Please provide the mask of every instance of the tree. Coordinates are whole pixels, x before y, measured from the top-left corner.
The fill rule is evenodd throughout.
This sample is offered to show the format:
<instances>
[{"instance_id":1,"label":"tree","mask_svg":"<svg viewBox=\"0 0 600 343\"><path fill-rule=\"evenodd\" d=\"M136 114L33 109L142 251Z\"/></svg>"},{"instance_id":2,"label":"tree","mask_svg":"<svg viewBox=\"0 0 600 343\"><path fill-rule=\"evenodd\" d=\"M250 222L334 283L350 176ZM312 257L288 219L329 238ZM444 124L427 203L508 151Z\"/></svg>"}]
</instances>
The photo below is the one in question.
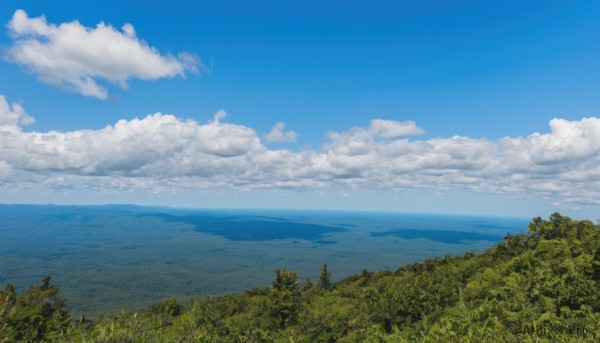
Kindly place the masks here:
<instances>
[{"instance_id":1,"label":"tree","mask_svg":"<svg viewBox=\"0 0 600 343\"><path fill-rule=\"evenodd\" d=\"M15 322L13 318L17 295L14 286L8 282L4 289L0 290L0 342L7 341L9 336L12 336L13 329Z\"/></svg>"},{"instance_id":2,"label":"tree","mask_svg":"<svg viewBox=\"0 0 600 343\"><path fill-rule=\"evenodd\" d=\"M320 274L317 286L320 288L328 290L332 288L331 278L331 274L327 269L327 264L323 264Z\"/></svg>"},{"instance_id":3,"label":"tree","mask_svg":"<svg viewBox=\"0 0 600 343\"><path fill-rule=\"evenodd\" d=\"M51 283L51 278L47 275L43 280L41 284L30 288L24 294L20 295L16 294L11 284L7 285L4 290L0 292L4 299L2 308L3 316L0 320L0 328L4 331L4 335L8 340L25 341L40 341L46 339L51 341L58 340L64 335L71 324L71 318L63 299L58 296L59 288Z\"/></svg>"},{"instance_id":4,"label":"tree","mask_svg":"<svg viewBox=\"0 0 600 343\"><path fill-rule=\"evenodd\" d=\"M279 325L283 328L291 324L294 324L296 320L300 299L300 291L298 288L299 281L295 272L283 269L276 271L276 276L272 286L270 297L271 297L271 312L279 320Z\"/></svg>"},{"instance_id":5,"label":"tree","mask_svg":"<svg viewBox=\"0 0 600 343\"><path fill-rule=\"evenodd\" d=\"M596 281L597 284L600 283L600 247L598 247L595 252L593 261L592 262L592 268L593 272L592 277L594 281Z\"/></svg>"},{"instance_id":6,"label":"tree","mask_svg":"<svg viewBox=\"0 0 600 343\"><path fill-rule=\"evenodd\" d=\"M305 292L310 290L313 289L315 285L314 284L310 278L307 278L301 289L302 292Z\"/></svg>"}]
</instances>

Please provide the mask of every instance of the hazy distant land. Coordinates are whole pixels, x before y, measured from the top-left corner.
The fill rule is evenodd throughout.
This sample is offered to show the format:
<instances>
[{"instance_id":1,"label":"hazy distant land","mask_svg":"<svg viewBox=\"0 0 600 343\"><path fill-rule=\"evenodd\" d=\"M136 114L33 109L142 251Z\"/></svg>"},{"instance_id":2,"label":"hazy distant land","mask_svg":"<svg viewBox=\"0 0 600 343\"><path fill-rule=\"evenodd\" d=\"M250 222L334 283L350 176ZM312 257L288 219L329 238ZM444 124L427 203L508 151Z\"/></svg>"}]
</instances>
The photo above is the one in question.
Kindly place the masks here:
<instances>
[{"instance_id":1,"label":"hazy distant land","mask_svg":"<svg viewBox=\"0 0 600 343\"><path fill-rule=\"evenodd\" d=\"M271 282L275 269L283 267L297 271L300 278L316 278L323 263L328 263L334 279L358 273L363 269L376 270L384 268L393 270L408 263L447 254L461 254L467 250L480 252L500 241L507 232L515 233L525 229L529 218L513 218L412 214L305 211L232 210L187 210L166 208L111 205L107 206L66 206L0 205L0 284L11 282L18 288L37 283L45 275L51 275L66 299L73 314L84 313L88 315L141 308L154 301L170 296L183 298L238 292Z\"/></svg>"}]
</instances>

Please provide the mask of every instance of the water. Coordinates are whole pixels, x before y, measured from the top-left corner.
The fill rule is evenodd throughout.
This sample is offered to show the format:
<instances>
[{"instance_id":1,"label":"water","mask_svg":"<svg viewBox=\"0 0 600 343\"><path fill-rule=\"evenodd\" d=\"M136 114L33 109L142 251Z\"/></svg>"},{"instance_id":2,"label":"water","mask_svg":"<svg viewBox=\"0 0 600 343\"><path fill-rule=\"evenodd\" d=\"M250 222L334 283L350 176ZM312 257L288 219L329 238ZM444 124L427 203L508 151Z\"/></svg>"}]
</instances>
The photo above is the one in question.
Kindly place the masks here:
<instances>
[{"instance_id":1,"label":"water","mask_svg":"<svg viewBox=\"0 0 600 343\"><path fill-rule=\"evenodd\" d=\"M406 264L437 256L462 254L467 250L480 252L502 240L505 234L523 231L529 219L468 216L308 211L188 210L153 207L119 206L58 206L0 205L0 284L11 282L19 289L38 283L44 275L52 275L74 315L85 314L92 317L101 313L139 309L159 299L175 296L183 300L193 296L220 295L268 285L272 282L275 269L286 268L296 271L301 279L317 279L322 264L327 263L334 280L363 270L396 269Z\"/></svg>"}]
</instances>

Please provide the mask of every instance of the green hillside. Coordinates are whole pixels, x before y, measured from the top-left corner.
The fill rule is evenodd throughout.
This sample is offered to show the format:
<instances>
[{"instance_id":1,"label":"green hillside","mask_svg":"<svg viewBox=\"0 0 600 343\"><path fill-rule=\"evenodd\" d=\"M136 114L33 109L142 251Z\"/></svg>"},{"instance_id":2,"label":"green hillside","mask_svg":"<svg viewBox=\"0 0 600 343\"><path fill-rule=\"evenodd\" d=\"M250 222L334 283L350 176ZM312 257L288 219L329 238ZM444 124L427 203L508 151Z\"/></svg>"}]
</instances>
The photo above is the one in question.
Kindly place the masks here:
<instances>
[{"instance_id":1,"label":"green hillside","mask_svg":"<svg viewBox=\"0 0 600 343\"><path fill-rule=\"evenodd\" d=\"M298 280L295 272L283 269L276 272L272 287L251 289L244 293L215 298L192 299L184 305L173 299L160 301L137 313L122 313L106 315L93 322L80 318L71 318L62 299L58 295L58 289L49 278L20 295L8 284L0 293L0 342L25 341L122 342L451 342L556 342L567 341L600 342L600 226L588 220L573 220L555 213L547 220L533 218L527 234L508 235L503 242L479 255L468 251L462 256L448 256L426 260L391 271L363 272L332 284L330 271L324 265L320 276L314 280Z\"/></svg>"}]
</instances>

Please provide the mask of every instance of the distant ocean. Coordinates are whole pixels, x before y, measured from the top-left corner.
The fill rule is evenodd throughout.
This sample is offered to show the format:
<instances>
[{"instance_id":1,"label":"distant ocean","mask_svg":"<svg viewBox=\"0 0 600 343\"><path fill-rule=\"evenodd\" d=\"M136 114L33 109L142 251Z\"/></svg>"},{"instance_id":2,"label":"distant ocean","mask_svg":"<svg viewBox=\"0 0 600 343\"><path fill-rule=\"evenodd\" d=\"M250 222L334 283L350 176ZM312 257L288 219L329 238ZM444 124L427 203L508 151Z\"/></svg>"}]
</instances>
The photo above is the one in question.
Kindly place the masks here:
<instances>
[{"instance_id":1,"label":"distant ocean","mask_svg":"<svg viewBox=\"0 0 600 343\"><path fill-rule=\"evenodd\" d=\"M438 256L461 255L466 251L481 252L501 241L506 234L526 231L529 218L518 218L395 213L261 210L187 210L157 207L142 207L121 205L83 206L0 205L0 285L11 283L21 290L40 282L43 276L50 275L61 288L61 293L75 316L81 313L94 317L101 313L140 309L152 302L171 296L184 300L194 296L214 296L270 285L276 269L286 268L296 271L303 282L306 278L317 279L322 263L327 263L334 280L368 269L372 271L383 269L395 270L403 265Z\"/></svg>"}]
</instances>

